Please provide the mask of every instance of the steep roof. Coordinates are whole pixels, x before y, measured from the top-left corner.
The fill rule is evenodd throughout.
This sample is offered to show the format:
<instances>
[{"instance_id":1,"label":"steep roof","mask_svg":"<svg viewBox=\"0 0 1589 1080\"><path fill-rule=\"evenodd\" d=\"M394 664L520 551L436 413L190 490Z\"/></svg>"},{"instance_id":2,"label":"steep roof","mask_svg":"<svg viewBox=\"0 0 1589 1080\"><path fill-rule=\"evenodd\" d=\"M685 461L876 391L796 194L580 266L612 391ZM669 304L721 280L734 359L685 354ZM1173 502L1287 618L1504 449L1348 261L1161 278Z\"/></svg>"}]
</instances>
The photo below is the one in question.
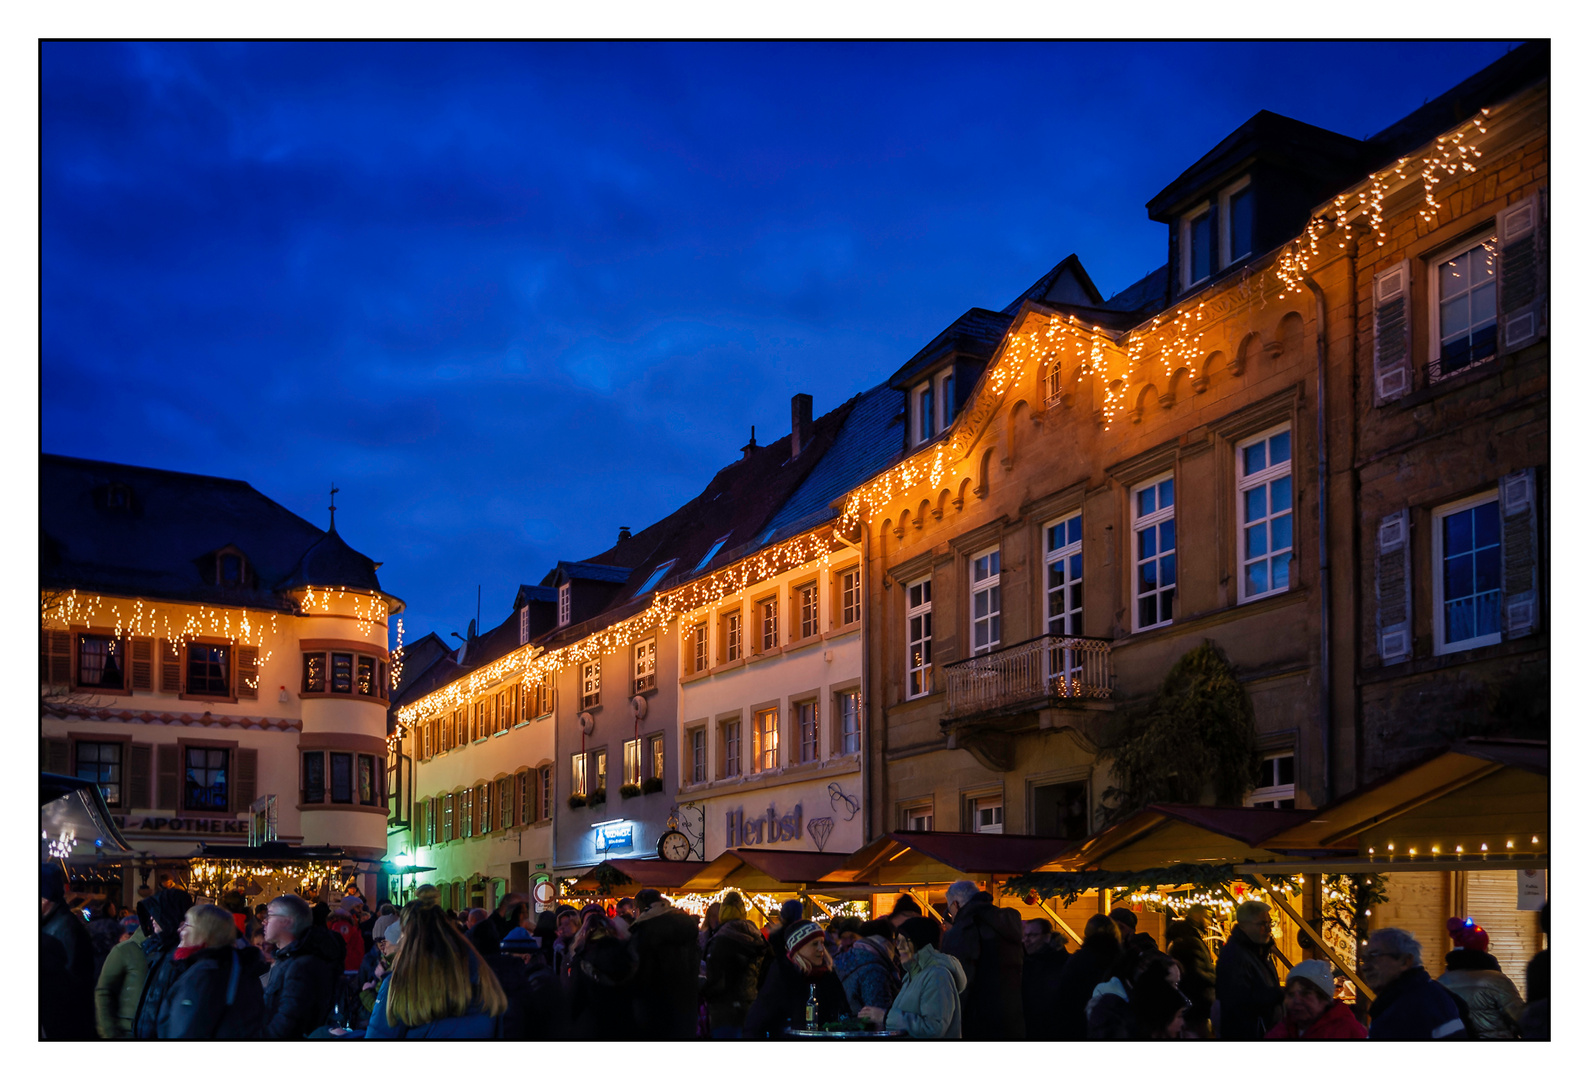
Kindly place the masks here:
<instances>
[{"instance_id":1,"label":"steep roof","mask_svg":"<svg viewBox=\"0 0 1589 1080\"><path fill-rule=\"evenodd\" d=\"M888 384L899 389L914 376L950 354L958 352L984 360L990 359L1013 322L1013 312L997 312L973 307L960 316L889 377Z\"/></svg>"}]
</instances>

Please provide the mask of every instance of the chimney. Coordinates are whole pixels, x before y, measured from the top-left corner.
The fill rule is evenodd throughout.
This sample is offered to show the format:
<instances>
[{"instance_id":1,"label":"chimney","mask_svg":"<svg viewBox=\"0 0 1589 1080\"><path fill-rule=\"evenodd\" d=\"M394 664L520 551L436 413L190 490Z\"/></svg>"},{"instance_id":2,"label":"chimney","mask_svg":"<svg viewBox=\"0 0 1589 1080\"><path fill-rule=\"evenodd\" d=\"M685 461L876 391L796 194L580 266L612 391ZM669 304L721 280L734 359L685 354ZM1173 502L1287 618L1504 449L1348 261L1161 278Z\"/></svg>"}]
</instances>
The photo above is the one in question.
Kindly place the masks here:
<instances>
[{"instance_id":1,"label":"chimney","mask_svg":"<svg viewBox=\"0 0 1589 1080\"><path fill-rule=\"evenodd\" d=\"M631 531L629 526L620 526L618 532L618 542L622 542L631 539Z\"/></svg>"},{"instance_id":2,"label":"chimney","mask_svg":"<svg viewBox=\"0 0 1589 1080\"><path fill-rule=\"evenodd\" d=\"M813 434L812 408L813 400L811 395L802 393L791 396L791 442L790 455L791 459L798 458L804 448L810 444Z\"/></svg>"}]
</instances>

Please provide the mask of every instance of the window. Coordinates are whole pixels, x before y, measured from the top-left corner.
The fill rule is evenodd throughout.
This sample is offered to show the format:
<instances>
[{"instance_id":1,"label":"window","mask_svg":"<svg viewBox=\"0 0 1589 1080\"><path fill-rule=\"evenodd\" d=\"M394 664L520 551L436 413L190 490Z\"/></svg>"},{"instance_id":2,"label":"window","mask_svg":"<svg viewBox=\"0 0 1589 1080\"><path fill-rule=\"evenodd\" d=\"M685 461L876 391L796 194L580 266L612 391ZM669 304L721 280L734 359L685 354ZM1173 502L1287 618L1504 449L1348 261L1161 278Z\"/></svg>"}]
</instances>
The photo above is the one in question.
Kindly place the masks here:
<instances>
[{"instance_id":1,"label":"window","mask_svg":"<svg viewBox=\"0 0 1589 1080\"><path fill-rule=\"evenodd\" d=\"M994 834L1003 833L1004 811L1001 795L991 797L979 798L971 800L971 824L973 832Z\"/></svg>"},{"instance_id":2,"label":"window","mask_svg":"<svg viewBox=\"0 0 1589 1080\"><path fill-rule=\"evenodd\" d=\"M838 576L840 602L839 607L839 625L848 626L859 622L861 601L860 588L860 568L852 568L840 572Z\"/></svg>"},{"instance_id":3,"label":"window","mask_svg":"<svg viewBox=\"0 0 1589 1080\"><path fill-rule=\"evenodd\" d=\"M538 682L524 684L524 697L522 721L552 713L552 689L543 675Z\"/></svg>"},{"instance_id":4,"label":"window","mask_svg":"<svg viewBox=\"0 0 1589 1080\"><path fill-rule=\"evenodd\" d=\"M529 639L529 629L530 625L529 616L529 608L528 605L519 609L519 644L523 645L527 643Z\"/></svg>"},{"instance_id":5,"label":"window","mask_svg":"<svg viewBox=\"0 0 1589 1080\"><path fill-rule=\"evenodd\" d=\"M634 658L634 693L638 694L656 687L656 640L652 638L636 643Z\"/></svg>"},{"instance_id":6,"label":"window","mask_svg":"<svg viewBox=\"0 0 1589 1080\"><path fill-rule=\"evenodd\" d=\"M456 838L457 834L456 808L457 798L455 794L449 793L443 799L444 812L442 841L446 842Z\"/></svg>"},{"instance_id":7,"label":"window","mask_svg":"<svg viewBox=\"0 0 1589 1080\"><path fill-rule=\"evenodd\" d=\"M559 586L558 593L558 627L567 626L571 620L571 583L564 583Z\"/></svg>"},{"instance_id":8,"label":"window","mask_svg":"<svg viewBox=\"0 0 1589 1080\"><path fill-rule=\"evenodd\" d=\"M1293 547L1292 512L1291 433L1287 426L1240 443L1237 448L1238 475L1237 482L1240 511L1241 574L1239 581L1239 600L1244 601L1289 589Z\"/></svg>"},{"instance_id":9,"label":"window","mask_svg":"<svg viewBox=\"0 0 1589 1080\"><path fill-rule=\"evenodd\" d=\"M906 622L907 626L907 656L906 697L910 699L930 693L932 682L932 585L930 577L910 584L906 588L907 600Z\"/></svg>"},{"instance_id":10,"label":"window","mask_svg":"<svg viewBox=\"0 0 1589 1080\"><path fill-rule=\"evenodd\" d=\"M798 703L794 705L799 731L799 761L805 763L819 760L820 755L818 703L813 700Z\"/></svg>"},{"instance_id":11,"label":"window","mask_svg":"<svg viewBox=\"0 0 1589 1080\"><path fill-rule=\"evenodd\" d=\"M951 366L937 377L938 425L938 431L945 431L952 423L955 411L954 392L954 370Z\"/></svg>"},{"instance_id":12,"label":"window","mask_svg":"<svg viewBox=\"0 0 1589 1080\"><path fill-rule=\"evenodd\" d=\"M218 584L223 585L238 585L242 583L243 577L243 561L241 555L234 553L222 553L217 560Z\"/></svg>"},{"instance_id":13,"label":"window","mask_svg":"<svg viewBox=\"0 0 1589 1080\"><path fill-rule=\"evenodd\" d=\"M1502 585L1502 561L1499 500L1495 491L1435 511L1434 543L1435 649L1437 655L1498 643L1501 639Z\"/></svg>"},{"instance_id":14,"label":"window","mask_svg":"<svg viewBox=\"0 0 1589 1080\"><path fill-rule=\"evenodd\" d=\"M772 708L757 712L754 717L753 736L753 770L759 772L772 770L778 768L778 709Z\"/></svg>"},{"instance_id":15,"label":"window","mask_svg":"<svg viewBox=\"0 0 1589 1080\"><path fill-rule=\"evenodd\" d=\"M1085 779L1073 782L1055 783L1034 786L1032 790L1033 812L1033 835L1077 839L1085 838L1089 833L1089 823L1087 785Z\"/></svg>"},{"instance_id":16,"label":"window","mask_svg":"<svg viewBox=\"0 0 1589 1080\"><path fill-rule=\"evenodd\" d=\"M584 753L575 753L571 759L571 794L583 797L587 795L587 759Z\"/></svg>"},{"instance_id":17,"label":"window","mask_svg":"<svg viewBox=\"0 0 1589 1080\"><path fill-rule=\"evenodd\" d=\"M649 778L660 780L665 779L665 760L664 735L659 733L648 736L648 757L650 769Z\"/></svg>"},{"instance_id":18,"label":"window","mask_svg":"<svg viewBox=\"0 0 1589 1080\"><path fill-rule=\"evenodd\" d=\"M304 653L303 658L303 693L324 693L326 689L326 670L325 655L321 653Z\"/></svg>"},{"instance_id":19,"label":"window","mask_svg":"<svg viewBox=\"0 0 1589 1080\"><path fill-rule=\"evenodd\" d=\"M799 635L802 640L814 637L820 633L818 598L819 592L817 583L813 582L796 588L795 597L799 614Z\"/></svg>"},{"instance_id":20,"label":"window","mask_svg":"<svg viewBox=\"0 0 1589 1080\"><path fill-rule=\"evenodd\" d=\"M1173 475L1165 475L1140 486L1132 491L1133 537L1135 568L1135 630L1140 631L1172 622L1176 577L1174 499Z\"/></svg>"},{"instance_id":21,"label":"window","mask_svg":"<svg viewBox=\"0 0 1589 1080\"><path fill-rule=\"evenodd\" d=\"M930 801L901 807L901 828L905 831L932 831L934 823L933 805Z\"/></svg>"},{"instance_id":22,"label":"window","mask_svg":"<svg viewBox=\"0 0 1589 1080\"><path fill-rule=\"evenodd\" d=\"M540 775L539 785L541 801L539 819L545 821L551 820L552 814L552 804L554 793L552 766L546 765L541 767L539 771Z\"/></svg>"},{"instance_id":23,"label":"window","mask_svg":"<svg viewBox=\"0 0 1589 1080\"><path fill-rule=\"evenodd\" d=\"M607 787L607 750L603 747L592 754L594 761L594 791L599 792L605 792Z\"/></svg>"},{"instance_id":24,"label":"window","mask_svg":"<svg viewBox=\"0 0 1589 1080\"><path fill-rule=\"evenodd\" d=\"M304 804L316 804L325 802L326 786L324 753L320 751L309 751L302 754L303 772L303 787L302 796Z\"/></svg>"},{"instance_id":25,"label":"window","mask_svg":"<svg viewBox=\"0 0 1589 1080\"><path fill-rule=\"evenodd\" d=\"M386 663L377 657L362 654L317 652L303 652L303 677L302 692L308 694L332 693L363 696L386 700L388 696ZM241 649L238 656L238 679L240 692L247 697L257 696L258 684L257 658L254 650ZM191 650L198 646L190 646L190 693L194 693L192 679Z\"/></svg>"},{"instance_id":26,"label":"window","mask_svg":"<svg viewBox=\"0 0 1589 1080\"><path fill-rule=\"evenodd\" d=\"M425 819L425 829L424 833L427 844L434 845L438 842L438 820L441 801L433 798L425 801L426 808Z\"/></svg>"},{"instance_id":27,"label":"window","mask_svg":"<svg viewBox=\"0 0 1589 1080\"><path fill-rule=\"evenodd\" d=\"M1182 218L1182 273L1183 287L1188 289L1209 277L1213 269L1213 213L1211 207L1206 203Z\"/></svg>"},{"instance_id":28,"label":"window","mask_svg":"<svg viewBox=\"0 0 1589 1080\"><path fill-rule=\"evenodd\" d=\"M1198 205L1182 216L1180 228L1180 274L1183 289L1189 289L1212 276L1214 272L1252 254L1254 243L1254 196L1249 177L1243 177L1220 191L1216 199Z\"/></svg>"},{"instance_id":29,"label":"window","mask_svg":"<svg viewBox=\"0 0 1589 1080\"><path fill-rule=\"evenodd\" d=\"M600 661L595 660L582 665L581 683L582 691L581 700L582 708L587 709L600 705L601 676Z\"/></svg>"},{"instance_id":30,"label":"window","mask_svg":"<svg viewBox=\"0 0 1589 1080\"><path fill-rule=\"evenodd\" d=\"M459 834L460 838L470 838L475 834L474 825L474 788L467 788L460 793Z\"/></svg>"},{"instance_id":31,"label":"window","mask_svg":"<svg viewBox=\"0 0 1589 1080\"><path fill-rule=\"evenodd\" d=\"M723 536L718 538L703 556L692 572L702 571L722 548L729 537L729 533Z\"/></svg>"},{"instance_id":32,"label":"window","mask_svg":"<svg viewBox=\"0 0 1589 1080\"><path fill-rule=\"evenodd\" d=\"M331 653L330 658L330 689L331 693L351 694L353 686L353 654L347 653Z\"/></svg>"},{"instance_id":33,"label":"window","mask_svg":"<svg viewBox=\"0 0 1589 1080\"><path fill-rule=\"evenodd\" d=\"M689 652L691 667L691 673L699 673L705 671L709 665L708 628L704 622L691 627L689 634Z\"/></svg>"},{"instance_id":34,"label":"window","mask_svg":"<svg viewBox=\"0 0 1589 1080\"><path fill-rule=\"evenodd\" d=\"M930 440L936 432L935 420L936 414L933 383L929 381L918 386L913 394L914 407L913 412L913 419L915 430L915 443L919 444Z\"/></svg>"},{"instance_id":35,"label":"window","mask_svg":"<svg viewBox=\"0 0 1589 1080\"><path fill-rule=\"evenodd\" d=\"M623 742L623 785L638 785L641 780L641 769L642 747L641 740L637 738Z\"/></svg>"},{"instance_id":36,"label":"window","mask_svg":"<svg viewBox=\"0 0 1589 1080\"><path fill-rule=\"evenodd\" d=\"M228 750L222 748L186 747L185 752L185 776L183 808L187 810L225 812L228 805Z\"/></svg>"},{"instance_id":37,"label":"window","mask_svg":"<svg viewBox=\"0 0 1589 1080\"><path fill-rule=\"evenodd\" d=\"M1057 636L1078 636L1082 635L1083 577L1081 515L1075 514L1045 527L1045 548L1047 613L1046 633Z\"/></svg>"},{"instance_id":38,"label":"window","mask_svg":"<svg viewBox=\"0 0 1589 1080\"><path fill-rule=\"evenodd\" d=\"M353 800L353 758L351 754L333 752L328 755L330 768L330 802L335 803L351 804Z\"/></svg>"},{"instance_id":39,"label":"window","mask_svg":"<svg viewBox=\"0 0 1589 1080\"><path fill-rule=\"evenodd\" d=\"M741 755L741 721L736 719L722 723L722 738L723 760L721 770L723 777L738 777L742 772Z\"/></svg>"},{"instance_id":40,"label":"window","mask_svg":"<svg viewBox=\"0 0 1589 1080\"><path fill-rule=\"evenodd\" d=\"M527 825L535 821L539 804L536 797L535 784L539 774L539 770L524 770L516 774L516 779L518 810L518 825Z\"/></svg>"},{"instance_id":41,"label":"window","mask_svg":"<svg viewBox=\"0 0 1589 1080\"><path fill-rule=\"evenodd\" d=\"M651 592L665 577L671 571L677 560L675 559L659 564L636 591L635 596L639 596Z\"/></svg>"},{"instance_id":42,"label":"window","mask_svg":"<svg viewBox=\"0 0 1589 1080\"><path fill-rule=\"evenodd\" d=\"M108 806L117 807L121 806L122 762L123 743L117 742L93 742L79 741L74 744L75 754L75 777L97 782Z\"/></svg>"},{"instance_id":43,"label":"window","mask_svg":"<svg viewBox=\"0 0 1589 1080\"><path fill-rule=\"evenodd\" d=\"M78 635L78 686L120 690L126 687L124 672L125 656L122 643L113 637L96 635Z\"/></svg>"},{"instance_id":44,"label":"window","mask_svg":"<svg viewBox=\"0 0 1589 1080\"><path fill-rule=\"evenodd\" d=\"M420 743L419 756L422 760L432 757L434 753L436 721L432 720L421 724L418 730L418 739Z\"/></svg>"},{"instance_id":45,"label":"window","mask_svg":"<svg viewBox=\"0 0 1589 1080\"><path fill-rule=\"evenodd\" d=\"M1259 786L1248 795L1245 805L1279 809L1293 809L1295 805L1295 768L1294 755L1290 750L1265 755L1262 762Z\"/></svg>"},{"instance_id":46,"label":"window","mask_svg":"<svg viewBox=\"0 0 1589 1080\"><path fill-rule=\"evenodd\" d=\"M1226 266L1253 253L1253 190L1247 177L1223 190L1220 196L1221 236L1221 266Z\"/></svg>"},{"instance_id":47,"label":"window","mask_svg":"<svg viewBox=\"0 0 1589 1080\"><path fill-rule=\"evenodd\" d=\"M379 783L375 757L369 755L358 755L358 800L361 805L372 806L379 804Z\"/></svg>"},{"instance_id":48,"label":"window","mask_svg":"<svg viewBox=\"0 0 1589 1080\"><path fill-rule=\"evenodd\" d=\"M1434 326L1432 356L1429 367L1431 382L1455 374L1491 359L1496 355L1497 335L1496 308L1497 274L1497 249L1495 233L1491 231L1480 239L1467 241L1432 258L1431 289Z\"/></svg>"},{"instance_id":49,"label":"window","mask_svg":"<svg viewBox=\"0 0 1589 1080\"><path fill-rule=\"evenodd\" d=\"M194 695L229 697L230 647L193 643L188 646L187 694Z\"/></svg>"},{"instance_id":50,"label":"window","mask_svg":"<svg viewBox=\"0 0 1589 1080\"><path fill-rule=\"evenodd\" d=\"M730 663L739 659L742 654L742 617L740 611L728 612L723 617L723 646L725 663Z\"/></svg>"},{"instance_id":51,"label":"window","mask_svg":"<svg viewBox=\"0 0 1589 1080\"><path fill-rule=\"evenodd\" d=\"M994 548L972 557L971 566L972 655L986 653L997 647L1000 639L1000 549Z\"/></svg>"},{"instance_id":52,"label":"window","mask_svg":"<svg viewBox=\"0 0 1589 1080\"><path fill-rule=\"evenodd\" d=\"M515 816L514 812L515 804L514 779L509 777L497 780L498 828L504 830L512 827L515 823ZM528 777L528 773L520 775Z\"/></svg>"},{"instance_id":53,"label":"window","mask_svg":"<svg viewBox=\"0 0 1589 1080\"><path fill-rule=\"evenodd\" d=\"M704 783L707 778L707 759L706 730L702 728L695 728L689 734L690 742L691 764L690 783Z\"/></svg>"},{"instance_id":54,"label":"window","mask_svg":"<svg viewBox=\"0 0 1589 1080\"><path fill-rule=\"evenodd\" d=\"M760 617L760 648L762 652L771 651L779 646L778 609L778 598L772 597L759 603Z\"/></svg>"},{"instance_id":55,"label":"window","mask_svg":"<svg viewBox=\"0 0 1589 1080\"><path fill-rule=\"evenodd\" d=\"M860 693L856 690L840 692L837 696L837 714L839 722L840 752L847 754L860 752Z\"/></svg>"}]
</instances>

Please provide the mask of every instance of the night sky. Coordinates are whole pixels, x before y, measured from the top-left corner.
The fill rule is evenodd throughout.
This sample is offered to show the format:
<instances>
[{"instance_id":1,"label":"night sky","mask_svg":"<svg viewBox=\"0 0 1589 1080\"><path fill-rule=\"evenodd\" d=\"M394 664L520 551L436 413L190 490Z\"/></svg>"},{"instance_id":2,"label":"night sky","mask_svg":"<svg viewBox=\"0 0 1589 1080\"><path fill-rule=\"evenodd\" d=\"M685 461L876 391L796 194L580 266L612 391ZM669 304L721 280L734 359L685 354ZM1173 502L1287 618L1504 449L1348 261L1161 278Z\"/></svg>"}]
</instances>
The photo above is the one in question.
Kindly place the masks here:
<instances>
[{"instance_id":1,"label":"night sky","mask_svg":"<svg viewBox=\"0 0 1589 1080\"><path fill-rule=\"evenodd\" d=\"M819 414L883 379L969 306L1000 308L1072 251L1107 297L1165 261L1166 229L1147 220L1143 203L1260 108L1360 138L1375 132L1505 53L1505 43L1423 44L390 44L184 45L44 44L41 87L42 447L46 451L241 479L323 528L333 481L343 537L380 562L383 587L408 601L405 638L464 630L483 584L485 625L505 618L518 583L536 583L557 559L587 558L687 501L737 455L753 423L763 444L788 432L790 394L809 391Z\"/></svg>"}]
</instances>

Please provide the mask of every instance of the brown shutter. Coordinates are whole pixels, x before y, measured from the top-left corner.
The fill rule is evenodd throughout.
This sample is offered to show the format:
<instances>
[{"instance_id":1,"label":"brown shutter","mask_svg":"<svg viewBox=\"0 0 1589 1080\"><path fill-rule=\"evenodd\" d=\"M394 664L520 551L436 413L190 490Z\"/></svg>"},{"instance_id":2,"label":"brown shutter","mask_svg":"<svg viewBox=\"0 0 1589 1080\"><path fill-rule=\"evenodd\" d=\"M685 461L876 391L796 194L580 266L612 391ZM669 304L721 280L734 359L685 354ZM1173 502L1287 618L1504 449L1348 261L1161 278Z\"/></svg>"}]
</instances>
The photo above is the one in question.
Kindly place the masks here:
<instances>
[{"instance_id":1,"label":"brown shutter","mask_svg":"<svg viewBox=\"0 0 1589 1080\"><path fill-rule=\"evenodd\" d=\"M62 738L43 738L44 771L59 775L67 776L72 775L71 750L70 740Z\"/></svg>"},{"instance_id":2,"label":"brown shutter","mask_svg":"<svg viewBox=\"0 0 1589 1080\"><path fill-rule=\"evenodd\" d=\"M1410 514L1404 509L1381 519L1378 529L1376 579L1378 650L1382 663L1388 664L1411 659L1412 649L1410 587Z\"/></svg>"},{"instance_id":3,"label":"brown shutter","mask_svg":"<svg viewBox=\"0 0 1589 1080\"><path fill-rule=\"evenodd\" d=\"M166 639L161 639L159 643L160 659L160 688L162 693L177 694L182 693L181 676L181 654L176 644Z\"/></svg>"},{"instance_id":4,"label":"brown shutter","mask_svg":"<svg viewBox=\"0 0 1589 1080\"><path fill-rule=\"evenodd\" d=\"M156 792L155 809L178 810L180 758L180 747L175 744L159 744L156 748Z\"/></svg>"},{"instance_id":5,"label":"brown shutter","mask_svg":"<svg viewBox=\"0 0 1589 1080\"><path fill-rule=\"evenodd\" d=\"M152 748L150 744L134 743L130 746L126 788L123 799L124 809L148 808L154 805L150 795L150 786L152 778Z\"/></svg>"},{"instance_id":6,"label":"brown shutter","mask_svg":"<svg viewBox=\"0 0 1589 1080\"><path fill-rule=\"evenodd\" d=\"M1502 521L1503 581L1503 631L1506 640L1535 633L1540 624L1537 584L1537 530L1535 508L1535 469L1528 468L1504 476L1499 484Z\"/></svg>"},{"instance_id":7,"label":"brown shutter","mask_svg":"<svg viewBox=\"0 0 1589 1080\"><path fill-rule=\"evenodd\" d=\"M256 797L258 768L258 749L239 748L232 752L235 756L234 781L232 788L231 810L235 813L247 810Z\"/></svg>"},{"instance_id":8,"label":"brown shutter","mask_svg":"<svg viewBox=\"0 0 1589 1080\"><path fill-rule=\"evenodd\" d=\"M154 641L149 638L131 638L130 643L130 689L135 690L152 691L154 687L153 669Z\"/></svg>"},{"instance_id":9,"label":"brown shutter","mask_svg":"<svg viewBox=\"0 0 1589 1080\"><path fill-rule=\"evenodd\" d=\"M236 690L238 698L257 699L259 682L258 661L258 649L254 647L240 646L237 650L237 669Z\"/></svg>"},{"instance_id":10,"label":"brown shutter","mask_svg":"<svg viewBox=\"0 0 1589 1080\"><path fill-rule=\"evenodd\" d=\"M1374 314L1374 381L1376 406L1401 397L1411 388L1412 380L1408 310L1410 295L1410 262L1405 259L1397 265L1375 276L1373 286Z\"/></svg>"},{"instance_id":11,"label":"brown shutter","mask_svg":"<svg viewBox=\"0 0 1589 1080\"><path fill-rule=\"evenodd\" d=\"M1500 353L1513 352L1540 340L1546 333L1546 273L1548 261L1544 256L1543 204L1539 195L1532 195L1500 212L1497 221L1497 235L1501 253L1499 282L1498 321L1500 325Z\"/></svg>"},{"instance_id":12,"label":"brown shutter","mask_svg":"<svg viewBox=\"0 0 1589 1080\"><path fill-rule=\"evenodd\" d=\"M47 630L42 632L40 681L54 686L70 687L72 671L72 636L69 631Z\"/></svg>"}]
</instances>

